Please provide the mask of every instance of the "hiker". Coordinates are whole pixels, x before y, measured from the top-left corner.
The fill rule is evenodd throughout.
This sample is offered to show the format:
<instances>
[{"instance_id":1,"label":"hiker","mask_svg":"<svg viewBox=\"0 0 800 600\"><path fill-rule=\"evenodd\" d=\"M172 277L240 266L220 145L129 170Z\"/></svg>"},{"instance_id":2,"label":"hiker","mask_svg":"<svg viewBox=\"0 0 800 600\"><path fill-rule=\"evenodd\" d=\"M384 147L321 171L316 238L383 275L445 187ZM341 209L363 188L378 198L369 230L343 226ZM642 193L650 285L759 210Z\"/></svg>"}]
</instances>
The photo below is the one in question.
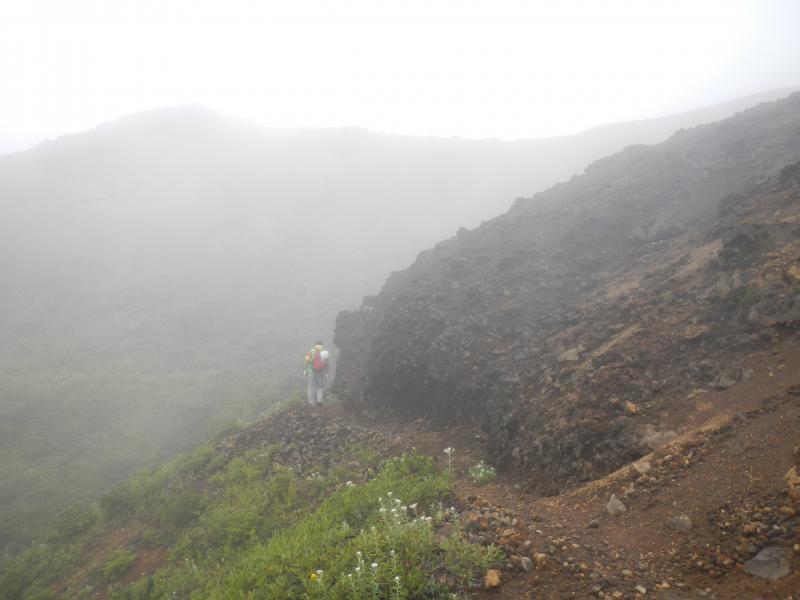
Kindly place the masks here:
<instances>
[{"instance_id":1,"label":"hiker","mask_svg":"<svg viewBox=\"0 0 800 600\"><path fill-rule=\"evenodd\" d=\"M330 353L324 349L322 341L318 340L305 356L305 376L307 379L307 396L309 405L314 406L322 405L325 381L328 372Z\"/></svg>"}]
</instances>

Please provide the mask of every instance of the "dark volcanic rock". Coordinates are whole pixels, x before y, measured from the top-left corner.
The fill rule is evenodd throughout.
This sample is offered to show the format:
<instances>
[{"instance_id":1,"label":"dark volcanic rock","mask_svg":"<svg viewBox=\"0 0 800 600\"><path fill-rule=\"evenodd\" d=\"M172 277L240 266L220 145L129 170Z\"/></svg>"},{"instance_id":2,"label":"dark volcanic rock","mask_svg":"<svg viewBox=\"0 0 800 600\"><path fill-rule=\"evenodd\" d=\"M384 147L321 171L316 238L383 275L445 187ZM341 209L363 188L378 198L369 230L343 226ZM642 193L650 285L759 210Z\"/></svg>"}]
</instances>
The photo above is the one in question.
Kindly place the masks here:
<instances>
[{"instance_id":1,"label":"dark volcanic rock","mask_svg":"<svg viewBox=\"0 0 800 600\"><path fill-rule=\"evenodd\" d=\"M678 515L670 518L666 523L666 527L673 530L686 533L691 531L693 524L690 517L683 515Z\"/></svg>"},{"instance_id":2,"label":"dark volcanic rock","mask_svg":"<svg viewBox=\"0 0 800 600\"><path fill-rule=\"evenodd\" d=\"M308 476L337 464L341 457L352 444L367 444L375 448L382 448L385 441L368 429L355 426L340 417L332 417L301 403L276 412L243 429L233 431L218 443L217 451L235 456L257 447L277 447L277 458L281 464L288 466L299 475ZM349 461L346 467L357 471L361 465L358 461Z\"/></svg>"},{"instance_id":3,"label":"dark volcanic rock","mask_svg":"<svg viewBox=\"0 0 800 600\"><path fill-rule=\"evenodd\" d=\"M749 574L764 579L775 580L786 576L790 574L788 552L784 549L776 547L768 547L763 549L754 557L746 562L744 566L744 571Z\"/></svg>"},{"instance_id":4,"label":"dark volcanic rock","mask_svg":"<svg viewBox=\"0 0 800 600\"><path fill-rule=\"evenodd\" d=\"M421 253L412 268L392 274L379 295L365 299L359 311L341 313L334 338L340 353L334 391L346 402L470 423L482 430L490 460L497 465L531 473L546 491L605 474L642 455L645 432L662 429L655 416L657 409L703 386L725 388L739 379L735 366L726 355L745 338L763 344L760 328L800 324L800 271L790 271L800 258L799 180L795 163L800 156L800 93L781 101L762 105L722 122L679 132L666 142L653 147L636 146L590 165L585 174L528 199L519 199L508 213Z\"/></svg>"}]
</instances>

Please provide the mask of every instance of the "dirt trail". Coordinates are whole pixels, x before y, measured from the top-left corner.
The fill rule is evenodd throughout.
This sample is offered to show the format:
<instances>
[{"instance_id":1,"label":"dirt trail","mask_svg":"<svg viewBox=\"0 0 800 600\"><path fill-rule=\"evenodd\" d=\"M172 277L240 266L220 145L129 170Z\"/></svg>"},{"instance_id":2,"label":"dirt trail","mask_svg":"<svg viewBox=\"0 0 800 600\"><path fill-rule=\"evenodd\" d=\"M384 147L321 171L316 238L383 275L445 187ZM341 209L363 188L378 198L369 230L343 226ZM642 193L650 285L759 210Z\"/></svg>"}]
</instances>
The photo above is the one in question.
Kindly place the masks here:
<instances>
[{"instance_id":1,"label":"dirt trail","mask_svg":"<svg viewBox=\"0 0 800 600\"><path fill-rule=\"evenodd\" d=\"M457 493L466 507L465 514L506 514L519 520L522 535L531 543L517 553L541 557L530 573L518 568L504 574L507 581L498 589L480 592L470 597L491 599L630 598L654 597L669 599L691 598L796 600L800 598L800 557L792 545L800 543L800 506L791 507L783 477L798 458L796 449L800 441L800 337L795 334L769 349L748 355L742 366L753 371L752 377L725 390L695 394L668 414L659 415L665 427L673 427L682 435L668 447L656 450L649 458L650 472L642 476L629 467L555 497L540 497L528 492L523 473L504 473L482 488L471 483L466 470L484 456L483 439L468 427L444 428L423 420L369 423L386 439L393 452L417 448L447 465L446 447L453 447L452 468L458 478ZM761 580L743 573L743 563L753 552L735 553L742 540L758 546L781 545L790 549L793 574L776 581ZM764 521L763 512L775 515L768 536L745 533L750 522ZM613 492L628 508L624 515L614 518L604 508ZM682 514L691 519L691 531L683 532L666 528L667 521ZM347 415L353 419L363 421L363 415ZM342 416L341 408L329 408Z\"/></svg>"}]
</instances>

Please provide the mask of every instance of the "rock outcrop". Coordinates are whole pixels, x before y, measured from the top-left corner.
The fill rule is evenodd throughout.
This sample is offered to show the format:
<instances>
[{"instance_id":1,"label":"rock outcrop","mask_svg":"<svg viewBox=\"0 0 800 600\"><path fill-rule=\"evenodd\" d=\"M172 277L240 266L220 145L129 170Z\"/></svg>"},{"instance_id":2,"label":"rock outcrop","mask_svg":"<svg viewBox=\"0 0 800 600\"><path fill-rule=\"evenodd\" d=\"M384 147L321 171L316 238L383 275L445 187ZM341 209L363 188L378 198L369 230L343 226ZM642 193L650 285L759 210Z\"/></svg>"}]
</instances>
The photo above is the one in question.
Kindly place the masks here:
<instances>
[{"instance_id":1,"label":"rock outcrop","mask_svg":"<svg viewBox=\"0 0 800 600\"><path fill-rule=\"evenodd\" d=\"M678 132L665 143L652 147L636 146L591 165L584 174L528 199L519 199L508 213L424 251L410 269L392 274L379 295L365 299L360 310L339 315L335 341L341 351L334 391L350 404L472 423L479 429L493 463L530 474L542 491L555 491L575 481L595 478L643 455L654 432L670 430L659 422L663 409L679 410L697 389L727 389L749 375L737 364L737 353L771 340L776 328L798 326L800 314L800 93L785 100L750 109L725 121Z\"/></svg>"}]
</instances>

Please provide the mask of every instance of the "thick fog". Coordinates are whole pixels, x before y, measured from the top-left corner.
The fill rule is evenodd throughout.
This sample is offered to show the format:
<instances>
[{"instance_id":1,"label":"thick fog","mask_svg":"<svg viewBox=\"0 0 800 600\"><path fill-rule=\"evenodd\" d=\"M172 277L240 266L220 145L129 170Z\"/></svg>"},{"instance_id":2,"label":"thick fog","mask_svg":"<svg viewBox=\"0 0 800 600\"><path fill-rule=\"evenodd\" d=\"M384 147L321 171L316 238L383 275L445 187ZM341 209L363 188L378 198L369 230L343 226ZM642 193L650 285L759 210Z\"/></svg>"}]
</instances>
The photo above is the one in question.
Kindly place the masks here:
<instances>
[{"instance_id":1,"label":"thick fog","mask_svg":"<svg viewBox=\"0 0 800 600\"><path fill-rule=\"evenodd\" d=\"M139 466L197 443L237 418L248 418L301 388L302 355L317 337L330 342L337 312L356 307L365 295L376 293L392 270L408 267L420 251L454 234L459 227L472 227L505 211L517 196L528 195L580 172L587 163L632 143L661 141L677 128L722 117L783 92L774 92L670 118L598 128L577 136L525 142L472 141L373 134L359 129L266 129L197 107L172 108L134 115L0 159L0 390L1 541L16 547L36 534L69 501L86 501Z\"/></svg>"},{"instance_id":2,"label":"thick fog","mask_svg":"<svg viewBox=\"0 0 800 600\"><path fill-rule=\"evenodd\" d=\"M71 502L88 502L139 467L199 443L239 419L248 419L301 389L302 356L315 338L330 343L336 315L378 292L392 271L410 266L420 251L506 211L513 201L579 174L588 164L632 144L661 142L678 129L723 118L748 106L786 95L800 72L796 2L606 2L464 2L456 15L452 3L299 2L201 1L114 3L37 1L4 3L0 10L0 383L0 557L32 542Z\"/></svg>"},{"instance_id":3,"label":"thick fog","mask_svg":"<svg viewBox=\"0 0 800 600\"><path fill-rule=\"evenodd\" d=\"M800 5L792 0L679 0L652 2L565 0L555 3L542 0L409 0L402 2L299 0L292 2L237 0L141 0L134 3L43 0L9 1L0 5L0 55L14 58L0 62L0 149L13 137L21 143L85 129L123 114L194 101L271 126L361 126L371 130L406 134L520 139L573 133L603 123L633 120L681 112L774 88L796 85L800 67Z\"/></svg>"}]
</instances>

